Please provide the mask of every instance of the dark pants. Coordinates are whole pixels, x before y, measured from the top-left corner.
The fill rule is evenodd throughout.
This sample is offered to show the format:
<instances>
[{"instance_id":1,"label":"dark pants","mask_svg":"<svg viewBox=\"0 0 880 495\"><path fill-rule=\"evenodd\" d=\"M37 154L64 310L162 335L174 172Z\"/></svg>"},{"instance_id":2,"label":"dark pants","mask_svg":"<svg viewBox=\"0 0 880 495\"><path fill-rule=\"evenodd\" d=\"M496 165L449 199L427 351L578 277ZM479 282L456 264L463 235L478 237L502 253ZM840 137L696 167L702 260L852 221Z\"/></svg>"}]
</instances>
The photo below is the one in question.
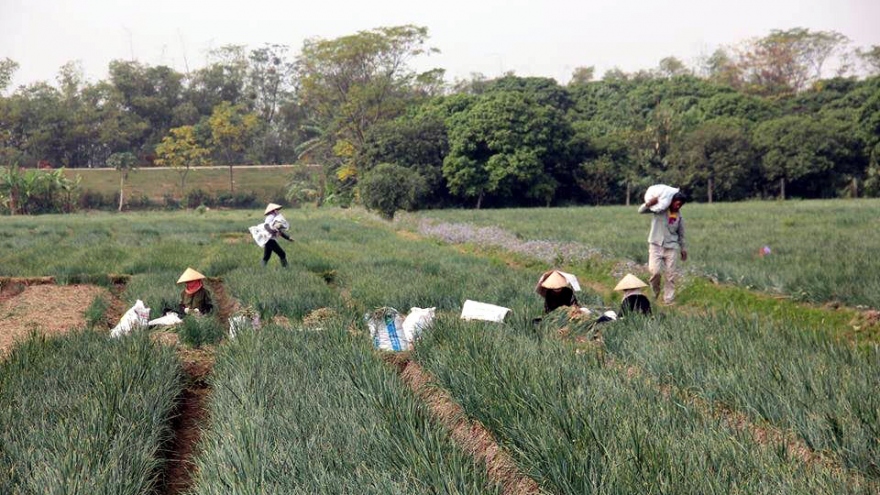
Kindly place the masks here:
<instances>
[{"instance_id":1,"label":"dark pants","mask_svg":"<svg viewBox=\"0 0 880 495\"><path fill-rule=\"evenodd\" d=\"M264 251L263 260L264 264L267 263L271 256L272 252L277 254L281 261L282 265L286 265L286 253L280 246L275 239L271 239L264 245Z\"/></svg>"}]
</instances>

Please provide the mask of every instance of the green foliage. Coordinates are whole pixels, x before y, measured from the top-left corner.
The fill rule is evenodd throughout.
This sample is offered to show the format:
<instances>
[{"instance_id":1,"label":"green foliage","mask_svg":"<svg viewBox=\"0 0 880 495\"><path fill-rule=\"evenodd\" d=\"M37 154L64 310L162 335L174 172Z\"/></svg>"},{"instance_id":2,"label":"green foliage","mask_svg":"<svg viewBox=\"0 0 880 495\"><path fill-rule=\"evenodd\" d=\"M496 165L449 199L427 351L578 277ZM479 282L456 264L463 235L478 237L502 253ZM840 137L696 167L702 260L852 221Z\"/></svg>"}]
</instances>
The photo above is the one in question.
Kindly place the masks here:
<instances>
[{"instance_id":1,"label":"green foliage","mask_svg":"<svg viewBox=\"0 0 880 495\"><path fill-rule=\"evenodd\" d=\"M427 186L423 177L413 170L393 164L385 163L378 165L361 178L358 189L361 199L365 207L378 212L390 221L397 210L412 210L418 203L420 197L426 193Z\"/></svg>"},{"instance_id":2,"label":"green foliage","mask_svg":"<svg viewBox=\"0 0 880 495\"><path fill-rule=\"evenodd\" d=\"M690 404L665 395L647 380L628 377L625 371L606 366L600 354L587 349L579 353L556 338L532 338L529 321L500 325L441 318L416 349L415 358L449 390L470 416L480 421L513 456L518 465L550 493L611 493L660 492L671 487L677 493L725 493L738 490L749 493L860 492L848 487L846 479L831 469L808 465L774 448L756 445L748 432L730 428L722 419L706 414Z\"/></svg>"},{"instance_id":3,"label":"green foliage","mask_svg":"<svg viewBox=\"0 0 880 495\"><path fill-rule=\"evenodd\" d=\"M390 163L411 169L424 179L427 189L426 194L412 206L431 206L441 204L448 195L442 172L443 161L449 149L445 122L442 117L426 111L413 116L404 116L389 122L376 125L368 133L364 147L361 151L358 160L362 165L364 172L369 172L380 163Z\"/></svg>"},{"instance_id":4,"label":"green foliage","mask_svg":"<svg viewBox=\"0 0 880 495\"><path fill-rule=\"evenodd\" d=\"M199 348L209 345L216 345L220 343L226 335L226 330L218 318L212 315L199 316L193 316L183 316L183 321L174 329L180 338L181 342L193 348Z\"/></svg>"},{"instance_id":5,"label":"green foliage","mask_svg":"<svg viewBox=\"0 0 880 495\"><path fill-rule=\"evenodd\" d=\"M79 199L80 175L73 179L66 177L64 168L50 171L32 170L24 170L14 165L0 170L0 211L8 211L10 215L68 212L73 211Z\"/></svg>"},{"instance_id":6,"label":"green foliage","mask_svg":"<svg viewBox=\"0 0 880 495\"><path fill-rule=\"evenodd\" d=\"M706 199L710 204L715 199L741 199L748 189L750 177L754 175L755 157L745 123L736 119L720 118L705 122L688 134L673 147L669 159L679 174L679 180L674 181L678 186L687 190L695 197L697 191L706 191Z\"/></svg>"},{"instance_id":7,"label":"green foliage","mask_svg":"<svg viewBox=\"0 0 880 495\"><path fill-rule=\"evenodd\" d=\"M171 129L168 136L163 137L162 142L156 146L156 165L171 167L178 171L181 178L181 189L185 188L186 177L191 167L207 164L210 150L199 143L193 126L183 126Z\"/></svg>"},{"instance_id":8,"label":"green foliage","mask_svg":"<svg viewBox=\"0 0 880 495\"><path fill-rule=\"evenodd\" d=\"M447 434L430 419L425 405L415 399L392 370L370 351L368 338L349 336L342 322L334 322L319 332L290 330L271 325L256 333L242 334L220 349L211 379L213 387L210 427L203 436L203 451L197 460L198 472L193 494L265 491L276 493L355 493L376 494L399 493L425 494L432 493L467 494L498 493L488 482L481 467L452 444Z\"/></svg>"},{"instance_id":9,"label":"green foliage","mask_svg":"<svg viewBox=\"0 0 880 495\"><path fill-rule=\"evenodd\" d=\"M880 469L876 462L880 453L877 427L880 422L880 400L871 392L880 382L880 355L876 346L858 350L848 343L833 341L827 334L781 322L765 321L726 312L709 316L675 316L654 320L628 320L610 327L603 333L608 351L660 378L662 383L693 391L705 399L749 414L757 421L765 421L794 432L813 450L833 453L843 464L867 476L880 479Z\"/></svg>"},{"instance_id":10,"label":"green foliage","mask_svg":"<svg viewBox=\"0 0 880 495\"><path fill-rule=\"evenodd\" d=\"M104 323L105 315L109 307L109 304L105 297L101 296L96 296L85 311L84 314L86 322L87 328L100 328L100 325Z\"/></svg>"},{"instance_id":11,"label":"green foliage","mask_svg":"<svg viewBox=\"0 0 880 495\"><path fill-rule=\"evenodd\" d=\"M110 339L103 333L77 331L59 338L34 337L20 345L0 364L0 430L0 458L4 467L0 472L0 493L68 493L72 490L84 493L105 494L144 494L156 489L156 471L162 467L156 453L170 437L170 421L176 398L183 388L180 365L171 349L156 346L141 332L121 339Z\"/></svg>"},{"instance_id":12,"label":"green foliage","mask_svg":"<svg viewBox=\"0 0 880 495\"><path fill-rule=\"evenodd\" d=\"M378 28L330 40L320 39L306 40L297 61L299 77L299 96L312 121L323 130L313 148L322 148L325 155L332 155L338 162L337 176L342 180L358 177L359 165L354 160L364 145L366 135L373 126L400 115L415 96L410 88L418 75L408 66L408 60L437 50L424 47L428 37L427 28L408 25Z\"/></svg>"},{"instance_id":13,"label":"green foliage","mask_svg":"<svg viewBox=\"0 0 880 495\"><path fill-rule=\"evenodd\" d=\"M466 111L452 116L448 122L450 151L443 163L443 174L452 193L469 198L476 198L478 209L485 196L499 196L503 201L521 194L547 204L553 199L558 183L553 173L555 167L562 164L565 142L571 131L562 114L553 107L534 103L517 91L488 92Z\"/></svg>"},{"instance_id":14,"label":"green foliage","mask_svg":"<svg viewBox=\"0 0 880 495\"><path fill-rule=\"evenodd\" d=\"M835 164L852 162L852 154L860 147L852 142L855 136L853 125L835 115L829 115L820 120L812 116L788 116L764 122L755 127L753 133L755 146L762 152L762 173L768 181L780 180L780 197L786 198L786 182L798 182L813 176L819 176L834 169Z\"/></svg>"}]
</instances>

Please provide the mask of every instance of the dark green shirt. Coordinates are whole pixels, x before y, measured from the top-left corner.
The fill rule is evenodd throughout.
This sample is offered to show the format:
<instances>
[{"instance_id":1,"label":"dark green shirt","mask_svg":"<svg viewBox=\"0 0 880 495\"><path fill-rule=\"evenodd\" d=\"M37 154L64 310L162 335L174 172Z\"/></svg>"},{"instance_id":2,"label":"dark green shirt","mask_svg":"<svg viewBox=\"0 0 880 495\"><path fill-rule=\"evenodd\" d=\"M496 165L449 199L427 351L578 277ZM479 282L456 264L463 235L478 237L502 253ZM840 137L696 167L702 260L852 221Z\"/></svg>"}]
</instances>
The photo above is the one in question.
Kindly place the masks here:
<instances>
[{"instance_id":1,"label":"dark green shirt","mask_svg":"<svg viewBox=\"0 0 880 495\"><path fill-rule=\"evenodd\" d=\"M212 304L210 296L207 290L203 287L192 294L187 294L185 288L181 293L181 300L180 309L181 315L185 313L184 308L199 309L199 313L206 314L212 310Z\"/></svg>"}]
</instances>

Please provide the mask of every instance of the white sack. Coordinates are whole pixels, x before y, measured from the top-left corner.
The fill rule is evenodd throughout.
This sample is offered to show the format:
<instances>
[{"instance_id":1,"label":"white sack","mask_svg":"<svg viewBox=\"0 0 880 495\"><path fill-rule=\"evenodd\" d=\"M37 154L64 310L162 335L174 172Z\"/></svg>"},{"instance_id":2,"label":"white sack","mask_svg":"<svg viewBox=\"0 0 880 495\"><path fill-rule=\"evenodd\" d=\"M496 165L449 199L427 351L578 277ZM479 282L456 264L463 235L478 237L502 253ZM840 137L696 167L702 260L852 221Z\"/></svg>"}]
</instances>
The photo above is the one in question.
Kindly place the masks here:
<instances>
[{"instance_id":1,"label":"white sack","mask_svg":"<svg viewBox=\"0 0 880 495\"><path fill-rule=\"evenodd\" d=\"M436 307L424 308L412 307L403 322L403 331L404 339L410 348L414 341L420 337L421 333L429 327L433 322Z\"/></svg>"},{"instance_id":2,"label":"white sack","mask_svg":"<svg viewBox=\"0 0 880 495\"><path fill-rule=\"evenodd\" d=\"M135 304L124 314L117 325L111 331L111 337L115 338L127 334L133 330L139 328L144 328L148 326L149 320L150 308L145 307L143 301L138 299Z\"/></svg>"},{"instance_id":3,"label":"white sack","mask_svg":"<svg viewBox=\"0 0 880 495\"><path fill-rule=\"evenodd\" d=\"M288 221L284 218L282 214L278 213L272 220L271 228L277 231L281 231L286 232L289 230L290 226Z\"/></svg>"},{"instance_id":4,"label":"white sack","mask_svg":"<svg viewBox=\"0 0 880 495\"><path fill-rule=\"evenodd\" d=\"M229 338L234 339L239 331L252 330L259 330L261 326L260 316L258 314L252 318L242 315L230 317L229 320Z\"/></svg>"},{"instance_id":5,"label":"white sack","mask_svg":"<svg viewBox=\"0 0 880 495\"><path fill-rule=\"evenodd\" d=\"M462 308L461 319L468 320L479 320L501 322L510 310L509 308L474 301L470 300L466 300Z\"/></svg>"},{"instance_id":6,"label":"white sack","mask_svg":"<svg viewBox=\"0 0 880 495\"><path fill-rule=\"evenodd\" d=\"M404 318L394 308L386 307L367 314L365 316L374 346L377 349L392 351L401 351L409 349L409 344L403 337L403 324Z\"/></svg>"},{"instance_id":7,"label":"white sack","mask_svg":"<svg viewBox=\"0 0 880 495\"><path fill-rule=\"evenodd\" d=\"M581 290L577 277L573 274L568 273L557 270L557 272L563 276L572 287L573 291L577 292Z\"/></svg>"},{"instance_id":8,"label":"white sack","mask_svg":"<svg viewBox=\"0 0 880 495\"><path fill-rule=\"evenodd\" d=\"M176 325L182 321L176 312L168 312L164 316L149 321L147 325L152 326L158 325L171 326Z\"/></svg>"},{"instance_id":9,"label":"white sack","mask_svg":"<svg viewBox=\"0 0 880 495\"><path fill-rule=\"evenodd\" d=\"M260 224L255 226L249 227L249 230L254 240L259 247L264 247L267 242L272 238L272 234L266 230L264 224Z\"/></svg>"},{"instance_id":10,"label":"white sack","mask_svg":"<svg viewBox=\"0 0 880 495\"><path fill-rule=\"evenodd\" d=\"M649 209L656 213L666 210L670 205L675 194L679 192L679 189L663 184L656 184L649 187L646 191L644 197L644 201L646 202L655 197L659 198L657 203Z\"/></svg>"}]
</instances>

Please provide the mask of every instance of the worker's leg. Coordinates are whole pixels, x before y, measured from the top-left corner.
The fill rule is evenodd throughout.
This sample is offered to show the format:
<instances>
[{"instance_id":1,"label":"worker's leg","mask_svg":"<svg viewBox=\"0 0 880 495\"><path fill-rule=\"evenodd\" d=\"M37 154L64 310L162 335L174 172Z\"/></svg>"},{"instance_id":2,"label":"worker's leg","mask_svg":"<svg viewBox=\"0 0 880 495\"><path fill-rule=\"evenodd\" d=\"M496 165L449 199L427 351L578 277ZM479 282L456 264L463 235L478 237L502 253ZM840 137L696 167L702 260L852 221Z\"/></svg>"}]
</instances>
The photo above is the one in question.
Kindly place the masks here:
<instances>
[{"instance_id":1,"label":"worker's leg","mask_svg":"<svg viewBox=\"0 0 880 495\"><path fill-rule=\"evenodd\" d=\"M280 262L283 267L287 267L289 265L288 264L285 251L281 248L279 243L278 245L277 241L275 245L276 247L275 253L279 256Z\"/></svg>"},{"instance_id":2,"label":"worker's leg","mask_svg":"<svg viewBox=\"0 0 880 495\"><path fill-rule=\"evenodd\" d=\"M675 283L678 277L677 268L677 258L679 254L678 250L673 248L663 249L663 258L665 266L665 270L666 280L664 286L664 303L670 304L674 301L675 293Z\"/></svg>"},{"instance_id":3,"label":"worker's leg","mask_svg":"<svg viewBox=\"0 0 880 495\"><path fill-rule=\"evenodd\" d=\"M661 286L660 288L663 266L664 268L663 248L654 244L649 243L649 259L648 266L651 276L649 280L655 298L659 297Z\"/></svg>"},{"instance_id":4,"label":"worker's leg","mask_svg":"<svg viewBox=\"0 0 880 495\"><path fill-rule=\"evenodd\" d=\"M266 266L270 258L272 253L274 250L273 246L277 246L277 242L273 239L270 239L264 246L264 252L263 257L261 262L262 266Z\"/></svg>"}]
</instances>

